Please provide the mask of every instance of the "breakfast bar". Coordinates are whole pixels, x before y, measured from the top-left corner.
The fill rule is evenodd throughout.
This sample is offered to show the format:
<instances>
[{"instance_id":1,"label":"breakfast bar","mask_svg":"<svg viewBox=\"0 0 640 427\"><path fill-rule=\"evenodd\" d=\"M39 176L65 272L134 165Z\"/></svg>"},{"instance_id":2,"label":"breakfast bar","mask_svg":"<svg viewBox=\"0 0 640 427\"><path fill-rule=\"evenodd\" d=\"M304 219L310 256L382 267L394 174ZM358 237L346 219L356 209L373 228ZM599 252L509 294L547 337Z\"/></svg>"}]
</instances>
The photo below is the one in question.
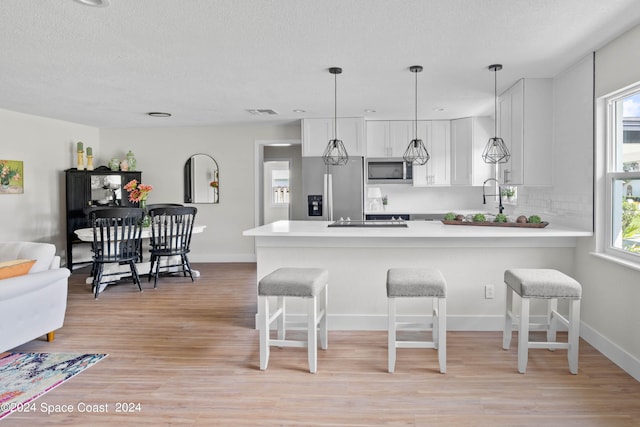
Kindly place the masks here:
<instances>
[{"instance_id":1,"label":"breakfast bar","mask_svg":"<svg viewBox=\"0 0 640 427\"><path fill-rule=\"evenodd\" d=\"M329 273L329 288L328 321L330 330L386 330L387 309L385 283L387 270L391 268L414 267L431 267L440 269L448 282L448 328L452 330L501 330L503 326L505 287L503 279L504 270L511 268L554 268L571 275L574 269L574 252L579 238L591 236L593 232L580 230L552 223L543 228L489 227L460 226L444 224L440 221L408 221L402 226L338 226L328 221L279 221L242 232L244 236L254 237L257 263L257 281L279 267L315 267L327 269ZM409 313L424 313L419 301L407 301L402 311ZM297 307L292 303L289 311L302 318L306 313L303 305Z\"/></svg>"}]
</instances>

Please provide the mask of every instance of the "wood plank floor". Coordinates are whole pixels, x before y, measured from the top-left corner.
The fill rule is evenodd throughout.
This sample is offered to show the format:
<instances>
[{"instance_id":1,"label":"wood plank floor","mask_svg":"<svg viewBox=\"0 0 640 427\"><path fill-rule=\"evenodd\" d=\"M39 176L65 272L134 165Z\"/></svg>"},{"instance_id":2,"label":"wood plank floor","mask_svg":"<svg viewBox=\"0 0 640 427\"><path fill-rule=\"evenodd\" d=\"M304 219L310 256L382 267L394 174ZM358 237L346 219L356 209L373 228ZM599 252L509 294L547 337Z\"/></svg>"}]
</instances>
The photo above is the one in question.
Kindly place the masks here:
<instances>
[{"instance_id":1,"label":"wood plank floor","mask_svg":"<svg viewBox=\"0 0 640 427\"><path fill-rule=\"evenodd\" d=\"M399 349L395 374L387 373L386 332L330 332L328 351L319 351L318 374L309 374L305 349L272 349L268 371L259 371L258 332L252 328L255 309L255 264L195 264L203 275L194 283L179 277L161 278L156 291L145 281L142 294L129 282L109 287L96 301L84 281L87 271L76 271L71 278L66 322L52 343L39 339L19 347L14 351L109 353L106 359L35 401L37 405L109 404L109 413L14 413L5 419L2 426L49 425L71 425L282 426L543 426L640 426L640 384L588 344L581 340L579 375L569 375L565 351L531 350L527 374L517 373L515 338L509 351L502 350L500 332L448 332L448 373L439 374L435 350ZM140 403L140 412L115 413L115 405L120 402Z\"/></svg>"}]
</instances>

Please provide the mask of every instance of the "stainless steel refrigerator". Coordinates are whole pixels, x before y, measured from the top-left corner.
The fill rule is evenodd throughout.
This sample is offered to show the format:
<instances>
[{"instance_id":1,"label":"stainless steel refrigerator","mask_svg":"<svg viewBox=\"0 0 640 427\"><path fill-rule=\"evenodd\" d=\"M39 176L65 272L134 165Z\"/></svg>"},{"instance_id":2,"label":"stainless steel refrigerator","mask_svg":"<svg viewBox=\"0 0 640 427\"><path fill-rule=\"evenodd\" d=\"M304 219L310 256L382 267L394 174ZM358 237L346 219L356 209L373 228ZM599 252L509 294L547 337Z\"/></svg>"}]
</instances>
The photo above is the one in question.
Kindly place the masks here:
<instances>
[{"instance_id":1,"label":"stainless steel refrigerator","mask_svg":"<svg viewBox=\"0 0 640 427\"><path fill-rule=\"evenodd\" d=\"M342 166L326 166L321 157L302 157L302 174L303 202L305 206L305 220L326 220L331 221L349 218L353 220L359 220L363 219L364 200L363 195L363 157L350 157L348 163Z\"/></svg>"}]
</instances>

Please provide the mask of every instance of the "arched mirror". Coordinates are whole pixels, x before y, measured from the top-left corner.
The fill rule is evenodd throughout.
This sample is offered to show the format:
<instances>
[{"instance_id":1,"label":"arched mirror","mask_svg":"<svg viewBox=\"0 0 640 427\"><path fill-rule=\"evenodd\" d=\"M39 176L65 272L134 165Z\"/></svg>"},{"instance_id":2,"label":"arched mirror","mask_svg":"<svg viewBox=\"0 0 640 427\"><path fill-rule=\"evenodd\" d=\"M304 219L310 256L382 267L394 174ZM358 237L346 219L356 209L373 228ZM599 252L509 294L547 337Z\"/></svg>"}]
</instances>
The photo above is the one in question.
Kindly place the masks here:
<instances>
[{"instance_id":1,"label":"arched mirror","mask_svg":"<svg viewBox=\"0 0 640 427\"><path fill-rule=\"evenodd\" d=\"M184 203L219 203L219 170L217 162L210 156L206 154L194 154L186 162L184 169Z\"/></svg>"}]
</instances>

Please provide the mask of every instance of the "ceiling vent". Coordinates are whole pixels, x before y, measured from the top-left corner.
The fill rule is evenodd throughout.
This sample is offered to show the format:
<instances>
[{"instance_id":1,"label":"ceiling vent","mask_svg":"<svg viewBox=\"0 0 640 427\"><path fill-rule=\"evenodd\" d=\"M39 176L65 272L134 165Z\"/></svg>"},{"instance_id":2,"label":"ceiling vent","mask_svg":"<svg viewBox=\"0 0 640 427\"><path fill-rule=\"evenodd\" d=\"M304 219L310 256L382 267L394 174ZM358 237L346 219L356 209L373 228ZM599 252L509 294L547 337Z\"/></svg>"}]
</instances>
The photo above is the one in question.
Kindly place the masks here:
<instances>
[{"instance_id":1,"label":"ceiling vent","mask_svg":"<svg viewBox=\"0 0 640 427\"><path fill-rule=\"evenodd\" d=\"M278 115L278 114L275 110L269 109L249 109L248 112L253 115Z\"/></svg>"}]
</instances>

